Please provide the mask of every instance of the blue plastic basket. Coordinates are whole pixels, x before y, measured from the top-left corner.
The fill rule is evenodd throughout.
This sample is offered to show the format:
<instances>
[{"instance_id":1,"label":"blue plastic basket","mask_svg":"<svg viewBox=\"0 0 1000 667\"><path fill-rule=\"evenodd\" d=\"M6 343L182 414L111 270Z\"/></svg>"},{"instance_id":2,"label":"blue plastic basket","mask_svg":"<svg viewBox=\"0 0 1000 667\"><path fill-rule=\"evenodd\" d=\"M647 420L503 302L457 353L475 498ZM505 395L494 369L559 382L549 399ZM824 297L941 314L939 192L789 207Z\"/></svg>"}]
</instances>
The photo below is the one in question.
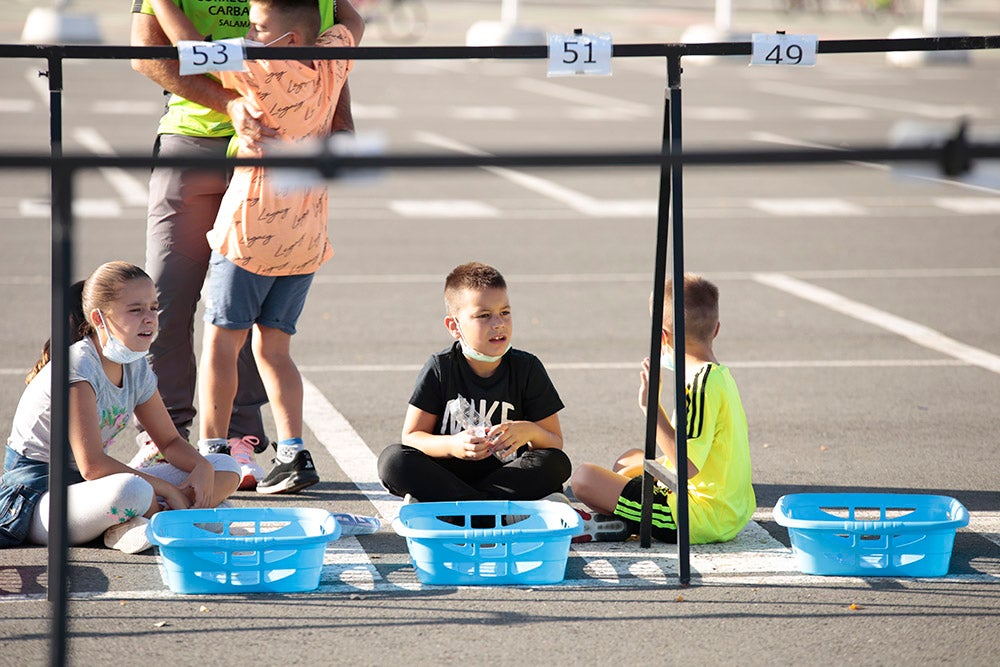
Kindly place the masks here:
<instances>
[{"instance_id":1,"label":"blue plastic basket","mask_svg":"<svg viewBox=\"0 0 1000 667\"><path fill-rule=\"evenodd\" d=\"M403 506L393 525L394 531L405 537L411 558L419 580L426 584L451 585L529 585L557 583L563 581L572 537L581 533L583 528L579 514L566 503L545 501L467 501L456 502L415 503Z\"/></svg>"},{"instance_id":2,"label":"blue plastic basket","mask_svg":"<svg viewBox=\"0 0 1000 667\"><path fill-rule=\"evenodd\" d=\"M776 523L787 527L794 555L801 572L822 575L934 577L947 574L956 530L969 524L969 513L957 499L944 496L909 494L805 494L787 495L779 498L773 512Z\"/></svg>"},{"instance_id":3,"label":"blue plastic basket","mask_svg":"<svg viewBox=\"0 0 1000 667\"><path fill-rule=\"evenodd\" d=\"M341 529L334 517L325 510L310 508L228 508L220 509L166 511L155 514L147 527L148 540L159 549L162 559L161 571L165 584L174 592L192 594L283 593L308 591L317 588L327 543L339 537Z\"/></svg>"}]
</instances>

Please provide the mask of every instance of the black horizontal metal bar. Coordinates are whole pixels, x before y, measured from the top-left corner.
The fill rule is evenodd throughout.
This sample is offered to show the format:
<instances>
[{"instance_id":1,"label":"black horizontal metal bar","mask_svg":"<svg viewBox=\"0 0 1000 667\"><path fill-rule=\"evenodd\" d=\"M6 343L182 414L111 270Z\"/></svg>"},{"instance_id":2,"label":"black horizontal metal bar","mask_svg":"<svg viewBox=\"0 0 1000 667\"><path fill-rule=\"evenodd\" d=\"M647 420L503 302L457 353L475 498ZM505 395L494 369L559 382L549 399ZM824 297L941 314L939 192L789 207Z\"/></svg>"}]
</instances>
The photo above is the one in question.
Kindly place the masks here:
<instances>
[{"instance_id":1,"label":"black horizontal metal bar","mask_svg":"<svg viewBox=\"0 0 1000 667\"><path fill-rule=\"evenodd\" d=\"M197 167L205 169L228 169L239 166L255 166L331 170L346 169L508 167L544 167L577 168L615 166L685 165L690 166L729 165L762 165L827 163L851 161L940 161L950 149L942 144L920 147L894 147L878 146L849 149L815 149L693 151L675 155L658 152L640 152L522 153L491 155L396 154L367 156L340 155L327 153L245 158L226 158L208 159L191 156L154 157L148 154L112 156L64 153L61 157L38 154L0 153L0 169L23 168L52 169L57 163L69 169L112 167L124 168L177 167ZM968 143L963 148L963 154L971 159L1000 158L1000 143Z\"/></svg>"},{"instance_id":2,"label":"black horizontal metal bar","mask_svg":"<svg viewBox=\"0 0 1000 667\"><path fill-rule=\"evenodd\" d=\"M340 47L334 50L322 47L247 47L247 58L300 59L330 59L349 58L358 60L417 59L542 59L548 57L547 45L530 46L446 46ZM979 50L1000 48L1000 35L952 36L888 39L866 39L822 40L817 43L817 53L872 53L897 51ZM0 58L122 59L177 59L177 48L168 46L140 47L117 45L42 45L0 44ZM750 55L751 42L613 44L612 57L657 57Z\"/></svg>"}]
</instances>

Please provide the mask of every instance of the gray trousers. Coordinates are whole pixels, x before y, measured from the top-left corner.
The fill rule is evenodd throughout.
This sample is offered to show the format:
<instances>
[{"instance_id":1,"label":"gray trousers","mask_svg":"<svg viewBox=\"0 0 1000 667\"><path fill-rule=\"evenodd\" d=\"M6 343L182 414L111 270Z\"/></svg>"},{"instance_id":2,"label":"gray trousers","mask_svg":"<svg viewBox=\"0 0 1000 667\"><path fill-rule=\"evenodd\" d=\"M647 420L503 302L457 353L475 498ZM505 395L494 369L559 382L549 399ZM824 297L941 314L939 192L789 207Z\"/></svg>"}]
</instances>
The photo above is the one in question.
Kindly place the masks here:
<instances>
[{"instance_id":1,"label":"gray trousers","mask_svg":"<svg viewBox=\"0 0 1000 667\"><path fill-rule=\"evenodd\" d=\"M205 235L212 228L228 183L228 173L158 167L151 172L146 241L146 270L154 281L159 302L159 334L150 348L151 365L158 377L159 391L175 425L184 437L188 438L196 410L194 405L197 365L193 340L195 314L208 268L211 250ZM249 337L240 353L238 366L239 382L229 429L229 437L257 436L262 444L267 444L260 409L268 400L253 357ZM209 138L164 134L157 137L153 155L166 156L191 155L209 158L225 157L229 138Z\"/></svg>"}]
</instances>

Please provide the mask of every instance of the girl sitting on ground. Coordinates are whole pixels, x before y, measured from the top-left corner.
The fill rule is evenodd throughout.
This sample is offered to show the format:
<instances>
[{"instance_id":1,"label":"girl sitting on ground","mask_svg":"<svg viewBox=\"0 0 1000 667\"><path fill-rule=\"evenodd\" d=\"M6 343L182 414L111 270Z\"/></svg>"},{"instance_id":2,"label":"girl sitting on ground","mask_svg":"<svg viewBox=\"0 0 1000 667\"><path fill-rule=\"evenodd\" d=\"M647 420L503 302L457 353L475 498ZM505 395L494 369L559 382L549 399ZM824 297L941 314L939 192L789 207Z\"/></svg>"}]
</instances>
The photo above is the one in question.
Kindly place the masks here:
<instances>
[{"instance_id":1,"label":"girl sitting on ground","mask_svg":"<svg viewBox=\"0 0 1000 667\"><path fill-rule=\"evenodd\" d=\"M158 301L152 280L141 268L117 260L100 266L85 282L74 285L71 295L69 370L69 425L68 532L71 545L84 544L103 535L106 546L132 554L151 548L145 534L149 516L162 509L212 508L234 493L240 478L240 466L227 454L202 455L177 432L157 390L156 377L144 358L158 330ZM48 470L51 451L51 369L47 343L41 358L27 378L27 386L17 406L6 451L3 475L0 479L0 546L14 546L25 543L48 544L49 534ZM134 415L164 456L165 463L137 471L106 453L115 440L128 426Z\"/></svg>"}]
</instances>

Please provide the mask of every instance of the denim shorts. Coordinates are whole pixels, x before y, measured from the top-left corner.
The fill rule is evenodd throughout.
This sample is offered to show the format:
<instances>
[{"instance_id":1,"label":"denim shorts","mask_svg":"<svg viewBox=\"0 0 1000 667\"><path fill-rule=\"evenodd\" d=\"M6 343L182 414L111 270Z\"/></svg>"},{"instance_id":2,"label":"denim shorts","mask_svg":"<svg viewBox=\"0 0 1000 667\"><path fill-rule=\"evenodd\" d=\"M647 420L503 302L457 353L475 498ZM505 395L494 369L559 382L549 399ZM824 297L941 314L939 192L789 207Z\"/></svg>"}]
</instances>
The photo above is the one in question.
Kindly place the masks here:
<instances>
[{"instance_id":1,"label":"denim shorts","mask_svg":"<svg viewBox=\"0 0 1000 667\"><path fill-rule=\"evenodd\" d=\"M314 274L283 276L263 276L245 270L217 252L213 250L209 267L209 280L204 321L220 328L239 330L249 329L255 324L280 330L289 335L295 335L297 321L302 311Z\"/></svg>"}]
</instances>

